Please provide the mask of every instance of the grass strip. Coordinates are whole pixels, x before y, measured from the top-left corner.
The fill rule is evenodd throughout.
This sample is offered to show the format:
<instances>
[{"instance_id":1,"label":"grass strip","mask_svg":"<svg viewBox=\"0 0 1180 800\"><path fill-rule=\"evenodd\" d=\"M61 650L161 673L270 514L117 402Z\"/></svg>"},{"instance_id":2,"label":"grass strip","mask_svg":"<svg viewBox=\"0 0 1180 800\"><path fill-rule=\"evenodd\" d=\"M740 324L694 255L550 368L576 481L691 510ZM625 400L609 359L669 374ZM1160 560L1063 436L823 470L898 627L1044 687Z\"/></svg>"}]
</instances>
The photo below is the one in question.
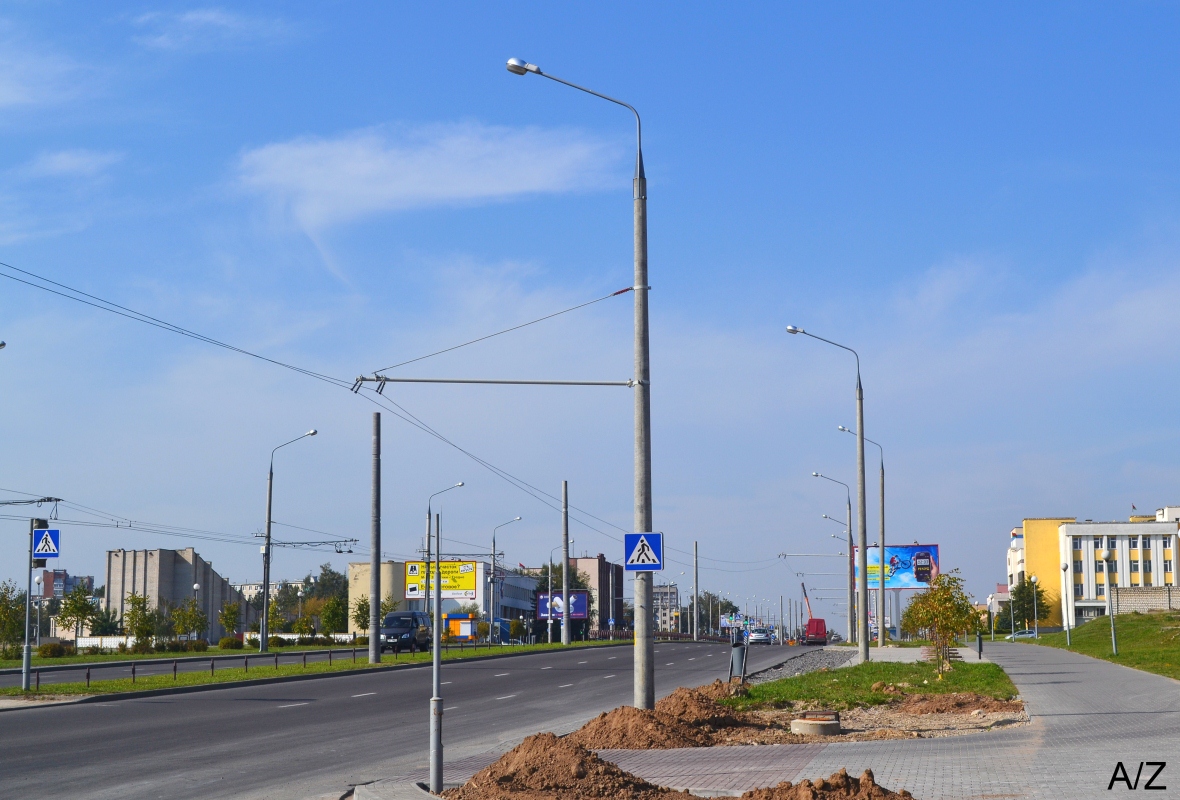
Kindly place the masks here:
<instances>
[{"instance_id":1,"label":"grass strip","mask_svg":"<svg viewBox=\"0 0 1180 800\"><path fill-rule=\"evenodd\" d=\"M788 703L811 702L836 710L887 704L897 696L873 690L872 686L878 682L895 685L910 684L902 690L908 693L936 693L973 692L998 699L1011 699L1017 695L1016 687L998 665L991 663L956 663L951 671L944 673L940 680L933 665L928 663L870 662L848 668L813 672L750 686L748 696L729 698L721 701L739 710L770 707L782 707Z\"/></svg>"},{"instance_id":2,"label":"grass strip","mask_svg":"<svg viewBox=\"0 0 1180 800\"><path fill-rule=\"evenodd\" d=\"M1042 634L1039 640L1017 640L1024 644L1052 646L1175 679L1180 679L1180 614L1173 612L1161 612L1143 613L1134 612L1115 616L1119 655L1113 656L1109 616L1096 618L1073 629L1071 633L1072 646L1067 647L1065 633Z\"/></svg>"},{"instance_id":3,"label":"grass strip","mask_svg":"<svg viewBox=\"0 0 1180 800\"><path fill-rule=\"evenodd\" d=\"M396 664L419 663L431 663L432 653L400 654L396 659L389 653L385 654L381 665L370 665L367 661L367 648L358 648L356 663L347 655L336 655L332 664L325 661L311 661L305 667L300 663L282 663L280 651L280 666L275 668L272 654L250 654L250 668L224 666L225 662L218 662L212 675L208 669L188 672L178 672L175 680L170 672L163 675L140 675L133 684L130 677L123 679L93 680L88 688L84 682L55 683L43 685L40 691L31 690L25 693L18 687L0 688L0 696L42 696L107 694L219 683L293 675L358 671ZM456 647L442 653L444 662L491 655L517 655L563 649L562 645L556 643L495 648L465 648L461 651ZM578 648L610 645L610 641L574 643ZM153 669L168 666L156 665ZM243 651L233 651L240 655Z\"/></svg>"}]
</instances>

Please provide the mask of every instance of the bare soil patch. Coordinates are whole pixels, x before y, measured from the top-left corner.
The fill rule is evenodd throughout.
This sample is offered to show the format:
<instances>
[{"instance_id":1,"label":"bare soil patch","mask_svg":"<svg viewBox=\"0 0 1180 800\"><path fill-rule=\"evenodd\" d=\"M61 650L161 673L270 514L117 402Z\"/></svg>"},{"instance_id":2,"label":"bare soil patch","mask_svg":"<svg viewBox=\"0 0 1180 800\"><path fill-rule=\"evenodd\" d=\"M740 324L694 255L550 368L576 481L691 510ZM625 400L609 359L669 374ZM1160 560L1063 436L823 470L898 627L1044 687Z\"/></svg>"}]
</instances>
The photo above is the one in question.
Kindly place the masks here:
<instances>
[{"instance_id":1,"label":"bare soil patch","mask_svg":"<svg viewBox=\"0 0 1180 800\"><path fill-rule=\"evenodd\" d=\"M866 770L859 779L850 776L842 769L827 779L820 779L814 782L805 779L796 784L785 782L774 787L749 791L742 795L743 800L885 800L892 798L913 798L906 789L896 793L876 784L871 770Z\"/></svg>"}]
</instances>

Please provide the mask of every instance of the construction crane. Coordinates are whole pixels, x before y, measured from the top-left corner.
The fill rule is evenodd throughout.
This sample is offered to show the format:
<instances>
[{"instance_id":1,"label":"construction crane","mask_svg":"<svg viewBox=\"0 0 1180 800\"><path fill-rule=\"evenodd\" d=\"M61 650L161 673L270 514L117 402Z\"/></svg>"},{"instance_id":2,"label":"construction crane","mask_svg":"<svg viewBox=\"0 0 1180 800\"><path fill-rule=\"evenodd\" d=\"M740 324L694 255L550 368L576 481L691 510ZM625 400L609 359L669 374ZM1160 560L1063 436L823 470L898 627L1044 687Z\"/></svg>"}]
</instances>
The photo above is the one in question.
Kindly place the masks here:
<instances>
[{"instance_id":1,"label":"construction crane","mask_svg":"<svg viewBox=\"0 0 1180 800\"><path fill-rule=\"evenodd\" d=\"M805 584L801 583L803 593L803 597L807 608L808 616L809 620L813 618L813 615L808 596L806 590Z\"/></svg>"}]
</instances>

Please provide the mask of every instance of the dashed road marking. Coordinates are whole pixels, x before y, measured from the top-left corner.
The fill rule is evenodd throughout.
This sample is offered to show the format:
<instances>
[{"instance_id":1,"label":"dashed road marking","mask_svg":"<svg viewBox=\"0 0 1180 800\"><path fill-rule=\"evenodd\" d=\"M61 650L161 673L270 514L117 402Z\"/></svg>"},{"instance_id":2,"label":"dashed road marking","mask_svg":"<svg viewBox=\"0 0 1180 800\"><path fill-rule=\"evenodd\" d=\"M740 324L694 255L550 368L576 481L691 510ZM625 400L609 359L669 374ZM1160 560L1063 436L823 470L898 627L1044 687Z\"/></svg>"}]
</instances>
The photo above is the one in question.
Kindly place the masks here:
<instances>
[{"instance_id":1,"label":"dashed road marking","mask_svg":"<svg viewBox=\"0 0 1180 800\"><path fill-rule=\"evenodd\" d=\"M577 663L580 664L578 665L588 663L588 661L581 661Z\"/></svg>"},{"instance_id":2,"label":"dashed road marking","mask_svg":"<svg viewBox=\"0 0 1180 800\"><path fill-rule=\"evenodd\" d=\"M278 708L288 708L307 705L310 704L307 702L300 702L302 703L297 703L279 706Z\"/></svg>"},{"instance_id":3,"label":"dashed road marking","mask_svg":"<svg viewBox=\"0 0 1180 800\"><path fill-rule=\"evenodd\" d=\"M375 693L377 692L367 692L369 693L365 693L354 695L352 695L352 698L356 698L368 696L377 694Z\"/></svg>"},{"instance_id":4,"label":"dashed road marking","mask_svg":"<svg viewBox=\"0 0 1180 800\"><path fill-rule=\"evenodd\" d=\"M494 677L500 677L507 676L511 673L502 673L498 674L495 674Z\"/></svg>"},{"instance_id":5,"label":"dashed road marking","mask_svg":"<svg viewBox=\"0 0 1180 800\"><path fill-rule=\"evenodd\" d=\"M450 707L446 707L445 706L444 711L454 710L458 708L458 706L452 706Z\"/></svg>"},{"instance_id":6,"label":"dashed road marking","mask_svg":"<svg viewBox=\"0 0 1180 800\"><path fill-rule=\"evenodd\" d=\"M572 684L567 684L561 685L557 688L566 688L571 687L575 684L570 683Z\"/></svg>"},{"instance_id":7,"label":"dashed road marking","mask_svg":"<svg viewBox=\"0 0 1180 800\"><path fill-rule=\"evenodd\" d=\"M439 685L447 685L452 683L452 681L446 681L444 682L443 682Z\"/></svg>"},{"instance_id":8,"label":"dashed road marking","mask_svg":"<svg viewBox=\"0 0 1180 800\"><path fill-rule=\"evenodd\" d=\"M612 660L616 658L618 658L614 656L611 656L610 658L609 656L607 660Z\"/></svg>"},{"instance_id":9,"label":"dashed road marking","mask_svg":"<svg viewBox=\"0 0 1180 800\"><path fill-rule=\"evenodd\" d=\"M546 667L541 667L542 670L545 670L553 668L550 666L544 666Z\"/></svg>"},{"instance_id":10,"label":"dashed road marking","mask_svg":"<svg viewBox=\"0 0 1180 800\"><path fill-rule=\"evenodd\" d=\"M501 697L497 697L496 700L504 700L513 698L517 696L516 694L512 694L514 695L510 695Z\"/></svg>"},{"instance_id":11,"label":"dashed road marking","mask_svg":"<svg viewBox=\"0 0 1180 800\"><path fill-rule=\"evenodd\" d=\"M607 679L612 678L617 676L613 674L611 675L604 676L604 679Z\"/></svg>"}]
</instances>

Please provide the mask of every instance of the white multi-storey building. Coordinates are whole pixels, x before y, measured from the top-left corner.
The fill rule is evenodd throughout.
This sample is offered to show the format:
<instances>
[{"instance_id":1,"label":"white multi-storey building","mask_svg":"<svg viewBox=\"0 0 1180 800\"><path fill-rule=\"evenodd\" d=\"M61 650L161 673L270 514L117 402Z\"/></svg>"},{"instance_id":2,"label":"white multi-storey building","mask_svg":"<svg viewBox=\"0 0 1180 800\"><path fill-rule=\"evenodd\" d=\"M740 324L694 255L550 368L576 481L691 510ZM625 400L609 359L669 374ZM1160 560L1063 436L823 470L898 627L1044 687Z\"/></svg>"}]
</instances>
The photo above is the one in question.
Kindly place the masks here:
<instances>
[{"instance_id":1,"label":"white multi-storey building","mask_svg":"<svg viewBox=\"0 0 1180 800\"><path fill-rule=\"evenodd\" d=\"M1096 522L1066 523L1059 526L1059 540L1061 563L1061 593L1063 618L1075 625L1106 613L1107 585L1112 584L1120 588L1139 587L1175 587L1174 562L1177 544L1177 521L1164 515L1166 511L1180 512L1180 508L1169 507L1157 513L1158 522ZM1101 557L1104 550L1110 550L1109 574Z\"/></svg>"}]
</instances>

